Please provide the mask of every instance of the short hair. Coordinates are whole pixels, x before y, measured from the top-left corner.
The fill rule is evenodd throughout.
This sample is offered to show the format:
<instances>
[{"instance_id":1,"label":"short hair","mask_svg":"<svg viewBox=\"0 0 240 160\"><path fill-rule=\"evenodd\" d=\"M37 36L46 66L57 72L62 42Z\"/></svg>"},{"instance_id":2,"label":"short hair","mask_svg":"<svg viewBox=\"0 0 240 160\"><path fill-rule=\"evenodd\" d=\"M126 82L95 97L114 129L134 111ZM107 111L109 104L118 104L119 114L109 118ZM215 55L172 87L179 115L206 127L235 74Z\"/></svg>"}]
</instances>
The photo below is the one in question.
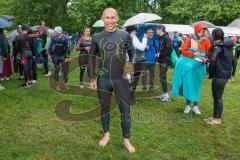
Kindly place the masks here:
<instances>
[{"instance_id":1,"label":"short hair","mask_svg":"<svg viewBox=\"0 0 240 160\"><path fill-rule=\"evenodd\" d=\"M164 33L166 30L166 29L165 25L162 25L162 24L158 26L157 29L162 30Z\"/></svg>"},{"instance_id":2,"label":"short hair","mask_svg":"<svg viewBox=\"0 0 240 160\"><path fill-rule=\"evenodd\" d=\"M102 16L102 20L104 16L107 12L112 12L116 14L117 16L118 17L119 17L118 14L117 10L113 8L106 8L103 12Z\"/></svg>"},{"instance_id":3,"label":"short hair","mask_svg":"<svg viewBox=\"0 0 240 160\"><path fill-rule=\"evenodd\" d=\"M134 26L128 26L126 29L127 32L130 33L134 31L136 31L136 27Z\"/></svg>"},{"instance_id":4,"label":"short hair","mask_svg":"<svg viewBox=\"0 0 240 160\"><path fill-rule=\"evenodd\" d=\"M212 32L213 40L224 40L224 33L222 29L220 28L215 28Z\"/></svg>"}]
</instances>

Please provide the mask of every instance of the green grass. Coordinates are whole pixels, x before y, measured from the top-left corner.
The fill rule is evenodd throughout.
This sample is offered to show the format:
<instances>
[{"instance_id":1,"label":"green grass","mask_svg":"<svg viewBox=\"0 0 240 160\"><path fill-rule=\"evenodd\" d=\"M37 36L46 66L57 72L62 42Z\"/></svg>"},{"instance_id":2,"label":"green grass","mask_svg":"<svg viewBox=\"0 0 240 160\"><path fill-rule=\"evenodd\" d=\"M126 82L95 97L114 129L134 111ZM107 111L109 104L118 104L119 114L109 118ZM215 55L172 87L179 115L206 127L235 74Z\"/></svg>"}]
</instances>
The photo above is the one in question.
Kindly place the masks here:
<instances>
[{"instance_id":1,"label":"green grass","mask_svg":"<svg viewBox=\"0 0 240 160\"><path fill-rule=\"evenodd\" d=\"M213 102L211 94L211 80L205 79L201 95L200 104L202 115L198 116L192 114L188 115L183 114L185 103L184 98L172 98L172 102L165 104L150 98L140 98L138 104L131 107L132 118L131 139L136 148L136 153L129 155L122 145L122 136L119 117L119 111L116 107L111 113L111 139L109 144L105 149L98 147L98 142L102 135L102 132L99 118L85 122L75 121L65 121L58 118L55 113L56 104L61 100L71 100L74 102L69 110L75 114L89 110L99 105L97 98L92 98L94 94L86 90L78 93L79 95L71 95L59 93L50 88L48 80L41 74L43 70L39 65L39 84L29 89L16 88L19 82L14 75L11 80L2 84L6 87L6 91L0 91L0 160L60 160L85 159L89 160L110 159L122 160L120 159L153 160L157 159L170 160L237 160L240 156L240 115L239 104L238 100L240 93L240 71L238 66L237 75L237 82L227 84L223 98L224 108L222 120L222 125L216 126L211 126L207 125L203 122L203 118L209 117L213 109ZM69 81L73 85L78 85L79 68L71 73Z\"/></svg>"}]
</instances>

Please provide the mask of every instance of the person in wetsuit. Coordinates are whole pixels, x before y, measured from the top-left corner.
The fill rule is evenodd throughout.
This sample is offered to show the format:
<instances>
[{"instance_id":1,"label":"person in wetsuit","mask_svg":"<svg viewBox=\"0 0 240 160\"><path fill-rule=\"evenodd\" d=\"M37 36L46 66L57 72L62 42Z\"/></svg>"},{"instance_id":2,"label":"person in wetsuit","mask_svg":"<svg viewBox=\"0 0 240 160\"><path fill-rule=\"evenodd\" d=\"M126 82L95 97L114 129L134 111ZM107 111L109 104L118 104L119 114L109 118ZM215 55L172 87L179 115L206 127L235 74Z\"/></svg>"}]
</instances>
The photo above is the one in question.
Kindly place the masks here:
<instances>
[{"instance_id":1,"label":"person in wetsuit","mask_svg":"<svg viewBox=\"0 0 240 160\"><path fill-rule=\"evenodd\" d=\"M124 70L124 66L130 66L126 64L126 53L128 53L130 63L132 60L132 44L130 34L124 31L117 29L116 25L119 19L118 14L116 10L112 8L108 8L104 10L102 17L105 26L105 30L96 34L92 38L92 43L90 51L89 60L89 67L88 72L90 81L89 84L89 88L93 90L98 90L98 96L101 106L101 120L104 133L104 137L100 140L99 145L105 147L109 141L110 137L109 127L110 123L110 115L109 111L111 104L111 96L113 91L115 93L121 114L121 126L123 134L123 144L127 149L131 153L135 152L135 148L131 144L129 140L130 136L130 120L131 122L130 113L130 93L129 84L127 80L123 78ZM95 79L95 68L96 60L95 56L100 57L101 61L100 65L98 65L99 71L97 75L97 82ZM129 69L132 67L125 67Z\"/></svg>"},{"instance_id":2,"label":"person in wetsuit","mask_svg":"<svg viewBox=\"0 0 240 160\"><path fill-rule=\"evenodd\" d=\"M83 35L80 39L79 37L78 43L78 47L75 49L80 50L79 60L80 72L80 88L82 89L84 88L83 81L85 71L87 67L88 61L88 56L91 46L91 34L90 36L91 31L90 28L86 27L85 27L83 31Z\"/></svg>"},{"instance_id":3,"label":"person in wetsuit","mask_svg":"<svg viewBox=\"0 0 240 160\"><path fill-rule=\"evenodd\" d=\"M28 34L28 31L29 27L25 24L21 25L21 27L22 32L20 36L19 34L16 38L16 52L19 52L21 56L21 63L23 67L24 71L24 83L19 86L23 87L30 87L32 86L33 74L32 65L33 67L33 59L35 55L35 51L33 39L38 37L42 34Z\"/></svg>"},{"instance_id":4,"label":"person in wetsuit","mask_svg":"<svg viewBox=\"0 0 240 160\"><path fill-rule=\"evenodd\" d=\"M56 86L56 90L58 91L62 90L61 89L59 85L59 70L61 64L63 77L65 83L64 87L66 90L70 89L67 83L68 81L68 74L70 58L70 52L69 47L70 49L69 41L68 37L62 33L62 28L59 26L58 26L54 28L54 36L51 40L48 51L49 53L49 61L52 61L55 69L54 76Z\"/></svg>"}]
</instances>

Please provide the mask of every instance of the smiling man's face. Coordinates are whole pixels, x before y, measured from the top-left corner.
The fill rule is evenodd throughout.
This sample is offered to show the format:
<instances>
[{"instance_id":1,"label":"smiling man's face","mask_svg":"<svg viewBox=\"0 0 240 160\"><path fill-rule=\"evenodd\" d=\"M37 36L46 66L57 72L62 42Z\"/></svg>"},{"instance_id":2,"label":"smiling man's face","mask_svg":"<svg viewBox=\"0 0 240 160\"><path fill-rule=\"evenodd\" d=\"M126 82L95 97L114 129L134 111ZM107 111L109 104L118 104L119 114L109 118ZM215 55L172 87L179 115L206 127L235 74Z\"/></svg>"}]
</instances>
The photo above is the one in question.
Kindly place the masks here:
<instances>
[{"instance_id":1,"label":"smiling man's face","mask_svg":"<svg viewBox=\"0 0 240 160\"><path fill-rule=\"evenodd\" d=\"M116 26L119 19L118 15L116 11L112 9L106 9L103 14L102 17L103 23L104 21L105 30L109 32L114 32L116 30Z\"/></svg>"}]
</instances>

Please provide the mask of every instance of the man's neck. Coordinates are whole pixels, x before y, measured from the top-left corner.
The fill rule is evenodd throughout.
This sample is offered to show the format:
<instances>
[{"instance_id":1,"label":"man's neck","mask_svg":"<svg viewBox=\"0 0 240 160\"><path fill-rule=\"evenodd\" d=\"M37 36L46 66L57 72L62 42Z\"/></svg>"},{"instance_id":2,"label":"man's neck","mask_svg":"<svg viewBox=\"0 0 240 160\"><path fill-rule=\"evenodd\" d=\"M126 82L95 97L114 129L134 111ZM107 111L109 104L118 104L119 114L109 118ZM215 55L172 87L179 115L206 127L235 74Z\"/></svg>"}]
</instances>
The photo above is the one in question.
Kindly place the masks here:
<instances>
[{"instance_id":1,"label":"man's neck","mask_svg":"<svg viewBox=\"0 0 240 160\"><path fill-rule=\"evenodd\" d=\"M115 32L117 29L117 27L113 28L115 29L109 30L106 28L105 27L105 31L110 32Z\"/></svg>"}]
</instances>

